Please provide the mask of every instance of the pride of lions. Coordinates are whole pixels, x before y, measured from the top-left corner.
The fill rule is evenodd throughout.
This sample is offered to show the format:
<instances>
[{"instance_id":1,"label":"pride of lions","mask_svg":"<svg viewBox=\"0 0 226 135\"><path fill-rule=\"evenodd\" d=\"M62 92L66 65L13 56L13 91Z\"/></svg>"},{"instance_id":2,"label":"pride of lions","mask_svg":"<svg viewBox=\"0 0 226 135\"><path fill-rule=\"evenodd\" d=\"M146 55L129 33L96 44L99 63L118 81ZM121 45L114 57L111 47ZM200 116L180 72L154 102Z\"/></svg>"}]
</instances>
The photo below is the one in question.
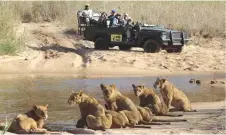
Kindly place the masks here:
<instances>
[{"instance_id":1,"label":"pride of lions","mask_svg":"<svg viewBox=\"0 0 226 135\"><path fill-rule=\"evenodd\" d=\"M187 97L182 91L178 89L171 83L165 79L158 77L153 85L155 89L159 88L164 102L162 102L157 94L150 88L146 87L143 85L136 85L132 84L133 91L135 96L139 97L140 103L141 104L137 105L130 99L124 95L117 89L115 85L110 85L100 84L100 88L103 94L105 102L105 107L100 104L95 98L87 94L82 91L75 92L73 91L68 100L68 105L78 104L80 109L81 117L77 122L76 127L79 128L87 128L95 130L102 130L116 128L123 128L127 127L134 128L151 128L150 125L155 125L172 124L169 122L175 122L188 121L184 119L160 120L154 119L154 116L165 116L178 117L184 115L176 115L168 114L169 111L177 111L194 112L197 110L192 110L190 102ZM17 115L13 120L11 125L8 130L9 132L20 133L34 133L38 132L47 133L47 130L43 128L44 122L48 117L47 113L48 105L36 105L26 113ZM172 110L169 106L173 106Z\"/></svg>"}]
</instances>

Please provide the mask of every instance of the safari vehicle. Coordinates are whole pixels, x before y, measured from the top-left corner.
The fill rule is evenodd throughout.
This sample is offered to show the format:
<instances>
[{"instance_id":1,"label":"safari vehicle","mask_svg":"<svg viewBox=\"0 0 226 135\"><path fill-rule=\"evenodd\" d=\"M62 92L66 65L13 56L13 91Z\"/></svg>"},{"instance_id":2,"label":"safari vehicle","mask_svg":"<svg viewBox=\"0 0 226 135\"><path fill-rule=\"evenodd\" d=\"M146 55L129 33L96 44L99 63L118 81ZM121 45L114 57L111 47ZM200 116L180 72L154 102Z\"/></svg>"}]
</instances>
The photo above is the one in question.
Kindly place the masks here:
<instances>
[{"instance_id":1,"label":"safari vehicle","mask_svg":"<svg viewBox=\"0 0 226 135\"><path fill-rule=\"evenodd\" d=\"M158 52L162 49L166 50L168 52L181 52L183 48L183 47L188 41L189 40L187 34L183 32L167 29L163 27L155 25L151 25L143 24L137 22L135 26L133 28L133 34L134 40L130 41L127 40L127 36L126 34L127 30L125 26L111 27L108 25L103 25L93 24L87 25L84 31L84 40L93 41L95 44L95 49L107 50L111 47L118 46L120 50L128 50L132 47L139 47L144 49L144 52L149 52L153 53Z\"/></svg>"}]
</instances>

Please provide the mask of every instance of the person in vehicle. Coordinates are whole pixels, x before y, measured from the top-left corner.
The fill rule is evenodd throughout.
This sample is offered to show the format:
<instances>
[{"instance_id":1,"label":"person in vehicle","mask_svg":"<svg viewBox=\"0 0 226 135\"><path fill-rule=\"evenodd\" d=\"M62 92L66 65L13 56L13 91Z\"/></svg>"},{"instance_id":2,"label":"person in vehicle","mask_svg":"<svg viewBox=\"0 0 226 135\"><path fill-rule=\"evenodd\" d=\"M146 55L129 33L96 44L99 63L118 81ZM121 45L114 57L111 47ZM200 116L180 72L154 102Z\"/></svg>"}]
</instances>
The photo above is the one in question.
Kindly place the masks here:
<instances>
[{"instance_id":1,"label":"person in vehicle","mask_svg":"<svg viewBox=\"0 0 226 135\"><path fill-rule=\"evenodd\" d=\"M120 13L117 13L119 14L115 14L117 15L118 23L121 25L123 25L123 19Z\"/></svg>"},{"instance_id":2,"label":"person in vehicle","mask_svg":"<svg viewBox=\"0 0 226 135\"><path fill-rule=\"evenodd\" d=\"M88 7L90 7L89 4L86 4L84 9L82 15L87 15L82 17L89 17L91 20L93 17L93 11Z\"/></svg>"},{"instance_id":3,"label":"person in vehicle","mask_svg":"<svg viewBox=\"0 0 226 135\"><path fill-rule=\"evenodd\" d=\"M125 26L126 27L127 41L129 41L129 42L134 40L133 31L134 24L133 26L132 21L132 20L129 16L127 22Z\"/></svg>"},{"instance_id":4,"label":"person in vehicle","mask_svg":"<svg viewBox=\"0 0 226 135\"><path fill-rule=\"evenodd\" d=\"M122 22L123 20L123 25L126 25L129 17L127 13L124 13L123 18L123 19Z\"/></svg>"},{"instance_id":5,"label":"person in vehicle","mask_svg":"<svg viewBox=\"0 0 226 135\"><path fill-rule=\"evenodd\" d=\"M102 11L101 15L98 20L98 24L103 25L101 26L106 26L107 17L107 13L103 12Z\"/></svg>"},{"instance_id":6,"label":"person in vehicle","mask_svg":"<svg viewBox=\"0 0 226 135\"><path fill-rule=\"evenodd\" d=\"M118 15L117 13L113 19L112 25L110 26L114 27L117 27L121 25L120 22L121 18L120 20L121 15L118 13Z\"/></svg>"},{"instance_id":7,"label":"person in vehicle","mask_svg":"<svg viewBox=\"0 0 226 135\"><path fill-rule=\"evenodd\" d=\"M111 15L108 16L108 18L110 22L110 26L112 26L115 16L116 11L114 9L111 11Z\"/></svg>"}]
</instances>

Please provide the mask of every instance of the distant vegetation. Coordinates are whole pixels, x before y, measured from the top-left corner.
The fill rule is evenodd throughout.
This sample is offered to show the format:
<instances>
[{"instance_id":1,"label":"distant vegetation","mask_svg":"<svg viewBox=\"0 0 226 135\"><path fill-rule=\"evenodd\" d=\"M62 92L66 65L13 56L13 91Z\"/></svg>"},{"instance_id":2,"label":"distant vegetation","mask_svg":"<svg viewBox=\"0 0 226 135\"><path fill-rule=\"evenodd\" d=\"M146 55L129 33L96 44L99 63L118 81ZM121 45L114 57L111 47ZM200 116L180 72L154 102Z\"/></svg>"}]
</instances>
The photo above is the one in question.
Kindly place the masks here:
<instances>
[{"instance_id":1,"label":"distant vegetation","mask_svg":"<svg viewBox=\"0 0 226 135\"><path fill-rule=\"evenodd\" d=\"M173 2L175 1L167 2L137 1L123 1L125 2L115 1L112 2L108 1L99 2L95 1L86 2L80 1L50 1L46 2L42 1L24 2L6 2L0 2L0 54L11 54L15 53L18 49L20 42L16 38L13 31L13 25L18 24L18 22L22 22L27 23L31 22L56 21L60 22L66 25L71 28L77 28L77 23L76 12L83 8L86 3L89 3L91 7L94 11L104 11L108 13L114 8L118 12L122 13L127 12L133 19L135 21L139 20L151 24L158 24L175 29L179 30L183 30L188 32L192 35L201 36L206 38L211 37L219 37L225 36L225 2L200 2L196 1L188 2Z\"/></svg>"},{"instance_id":2,"label":"distant vegetation","mask_svg":"<svg viewBox=\"0 0 226 135\"><path fill-rule=\"evenodd\" d=\"M10 6L8 5L0 4L0 55L9 54L7 55L12 55L16 53L20 48L21 47L20 43L21 43L19 38L16 38L16 36L14 30L14 24L18 23L18 22L17 18L16 20L14 15L15 15L10 8Z\"/></svg>"}]
</instances>

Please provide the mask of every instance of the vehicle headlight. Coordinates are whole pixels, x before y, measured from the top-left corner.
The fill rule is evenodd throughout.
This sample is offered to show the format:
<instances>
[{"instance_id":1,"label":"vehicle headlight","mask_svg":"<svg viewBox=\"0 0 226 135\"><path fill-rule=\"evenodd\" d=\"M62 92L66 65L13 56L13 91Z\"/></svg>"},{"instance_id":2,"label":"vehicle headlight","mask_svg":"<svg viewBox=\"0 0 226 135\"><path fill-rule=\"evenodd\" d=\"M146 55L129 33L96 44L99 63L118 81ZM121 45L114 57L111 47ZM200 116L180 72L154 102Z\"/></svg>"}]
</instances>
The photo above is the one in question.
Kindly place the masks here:
<instances>
[{"instance_id":1,"label":"vehicle headlight","mask_svg":"<svg viewBox=\"0 0 226 135\"><path fill-rule=\"evenodd\" d=\"M164 39L169 39L169 34L167 32L163 32L161 36L163 40Z\"/></svg>"}]
</instances>

